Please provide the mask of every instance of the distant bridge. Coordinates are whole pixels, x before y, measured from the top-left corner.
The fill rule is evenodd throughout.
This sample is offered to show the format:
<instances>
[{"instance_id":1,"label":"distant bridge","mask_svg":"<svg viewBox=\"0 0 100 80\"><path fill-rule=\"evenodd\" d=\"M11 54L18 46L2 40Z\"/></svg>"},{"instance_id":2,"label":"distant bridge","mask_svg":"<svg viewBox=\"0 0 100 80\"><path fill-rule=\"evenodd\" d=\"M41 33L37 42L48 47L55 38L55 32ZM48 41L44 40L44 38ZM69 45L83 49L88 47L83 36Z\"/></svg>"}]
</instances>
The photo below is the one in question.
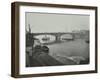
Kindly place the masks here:
<instances>
[{"instance_id":1,"label":"distant bridge","mask_svg":"<svg viewBox=\"0 0 100 80\"><path fill-rule=\"evenodd\" d=\"M60 41L61 40L61 36L67 34L72 35L73 40L74 39L74 35L76 34L72 33L67 33L63 32L59 32L57 33L32 33L33 37L35 36L42 35L48 35L55 36L56 40L54 41Z\"/></svg>"}]
</instances>

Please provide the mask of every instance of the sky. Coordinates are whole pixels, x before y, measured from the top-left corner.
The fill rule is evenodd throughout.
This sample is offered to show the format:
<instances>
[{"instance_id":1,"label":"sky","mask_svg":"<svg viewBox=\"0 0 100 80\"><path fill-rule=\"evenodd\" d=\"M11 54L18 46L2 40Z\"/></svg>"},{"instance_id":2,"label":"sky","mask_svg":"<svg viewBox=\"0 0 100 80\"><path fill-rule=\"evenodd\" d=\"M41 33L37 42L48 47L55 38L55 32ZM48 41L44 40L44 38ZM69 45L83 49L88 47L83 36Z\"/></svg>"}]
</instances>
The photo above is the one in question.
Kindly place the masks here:
<instances>
[{"instance_id":1,"label":"sky","mask_svg":"<svg viewBox=\"0 0 100 80\"><path fill-rule=\"evenodd\" d=\"M71 32L75 30L89 30L89 15L82 15L68 14L55 14L45 13L41 13L27 12L25 15L25 21L26 29L28 30L30 24L31 32L34 33L49 32Z\"/></svg>"}]
</instances>

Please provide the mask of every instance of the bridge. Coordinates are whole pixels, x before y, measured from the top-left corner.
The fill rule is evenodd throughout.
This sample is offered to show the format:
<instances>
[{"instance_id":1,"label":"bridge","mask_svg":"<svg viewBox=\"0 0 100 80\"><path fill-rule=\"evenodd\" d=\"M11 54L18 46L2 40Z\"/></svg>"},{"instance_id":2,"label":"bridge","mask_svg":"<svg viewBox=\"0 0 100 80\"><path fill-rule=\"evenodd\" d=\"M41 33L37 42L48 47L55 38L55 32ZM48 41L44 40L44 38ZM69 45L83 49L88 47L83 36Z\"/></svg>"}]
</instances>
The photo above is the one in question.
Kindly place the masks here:
<instances>
[{"instance_id":1,"label":"bridge","mask_svg":"<svg viewBox=\"0 0 100 80\"><path fill-rule=\"evenodd\" d=\"M56 41L55 39L56 43L57 42L61 41L61 36L64 35L68 34L72 36L73 40L75 35L74 33L68 33L62 32L58 32L56 33L32 33L33 37L35 36L42 35L48 35L55 36Z\"/></svg>"}]
</instances>

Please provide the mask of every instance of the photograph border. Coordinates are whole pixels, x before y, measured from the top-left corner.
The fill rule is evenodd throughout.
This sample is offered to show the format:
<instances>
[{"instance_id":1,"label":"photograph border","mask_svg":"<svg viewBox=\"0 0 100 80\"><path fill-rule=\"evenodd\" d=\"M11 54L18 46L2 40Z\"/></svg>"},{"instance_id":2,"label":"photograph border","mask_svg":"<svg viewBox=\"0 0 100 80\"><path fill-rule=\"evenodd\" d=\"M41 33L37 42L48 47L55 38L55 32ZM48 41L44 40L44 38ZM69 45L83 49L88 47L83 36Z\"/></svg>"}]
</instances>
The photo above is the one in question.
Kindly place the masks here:
<instances>
[{"instance_id":1,"label":"photograph border","mask_svg":"<svg viewBox=\"0 0 100 80\"><path fill-rule=\"evenodd\" d=\"M97 44L97 35L98 37L97 32L98 28L97 27L97 15L98 11L96 6L88 6L72 5L56 4L40 3L23 2L13 2L11 5L11 76L17 78L34 77L49 76L54 76L65 75L78 74L93 73L97 73L98 69L97 71L97 58L98 60L97 56L98 58L97 52L97 48L98 50L97 46L98 42ZM50 7L61 8L65 8L80 9L95 10L95 70L84 71L80 71L66 72L49 73L35 74L25 74L21 75L19 74L20 70L19 63L20 60L19 59L20 55L19 57L19 44L20 46L19 42L19 38L20 34L19 26L20 22L19 17L20 17L19 12L19 7L21 6L33 6L46 7Z\"/></svg>"}]
</instances>

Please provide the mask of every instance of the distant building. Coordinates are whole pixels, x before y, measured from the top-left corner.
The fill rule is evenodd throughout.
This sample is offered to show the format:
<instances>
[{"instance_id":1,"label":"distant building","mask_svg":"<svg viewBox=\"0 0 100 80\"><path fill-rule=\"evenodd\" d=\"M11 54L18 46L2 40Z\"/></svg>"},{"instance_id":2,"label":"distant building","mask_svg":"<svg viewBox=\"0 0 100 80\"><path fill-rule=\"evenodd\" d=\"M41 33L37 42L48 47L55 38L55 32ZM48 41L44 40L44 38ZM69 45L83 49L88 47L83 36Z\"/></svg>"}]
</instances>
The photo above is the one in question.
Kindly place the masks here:
<instances>
[{"instance_id":1,"label":"distant building","mask_svg":"<svg viewBox=\"0 0 100 80\"><path fill-rule=\"evenodd\" d=\"M72 31L72 32L74 35L74 39L82 39L90 41L89 40L89 30L80 30L78 31Z\"/></svg>"}]
</instances>

